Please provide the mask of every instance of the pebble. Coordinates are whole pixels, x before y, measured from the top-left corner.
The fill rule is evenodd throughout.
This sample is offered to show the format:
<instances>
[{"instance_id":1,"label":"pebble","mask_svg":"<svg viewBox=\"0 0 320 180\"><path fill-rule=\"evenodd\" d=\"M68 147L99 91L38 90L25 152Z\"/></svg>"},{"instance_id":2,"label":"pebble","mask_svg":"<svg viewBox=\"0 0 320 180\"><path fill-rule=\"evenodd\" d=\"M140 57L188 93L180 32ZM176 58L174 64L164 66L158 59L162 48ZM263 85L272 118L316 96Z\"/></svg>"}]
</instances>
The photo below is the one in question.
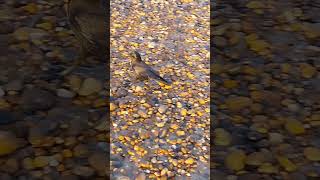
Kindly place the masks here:
<instances>
[{"instance_id":1,"label":"pebble","mask_svg":"<svg viewBox=\"0 0 320 180\"><path fill-rule=\"evenodd\" d=\"M310 64L304 63L300 65L300 68L302 76L303 77L308 79L312 77L316 74L317 71L315 67L311 66Z\"/></svg>"},{"instance_id":2,"label":"pebble","mask_svg":"<svg viewBox=\"0 0 320 180\"><path fill-rule=\"evenodd\" d=\"M283 135L279 133L269 133L269 142L274 145L277 145L282 143L283 141Z\"/></svg>"},{"instance_id":3,"label":"pebble","mask_svg":"<svg viewBox=\"0 0 320 180\"><path fill-rule=\"evenodd\" d=\"M100 123L99 121L95 127L96 130L101 131L105 131L109 130L109 122L107 120L108 117L105 116L101 118Z\"/></svg>"},{"instance_id":4,"label":"pebble","mask_svg":"<svg viewBox=\"0 0 320 180\"><path fill-rule=\"evenodd\" d=\"M118 180L129 180L131 179L127 176L119 176L115 179Z\"/></svg>"},{"instance_id":5,"label":"pebble","mask_svg":"<svg viewBox=\"0 0 320 180\"><path fill-rule=\"evenodd\" d=\"M56 99L54 95L50 92L48 91L36 88L32 89L25 90L22 96L22 106L26 111L45 110L49 109L50 108L55 105L56 101Z\"/></svg>"},{"instance_id":6,"label":"pebble","mask_svg":"<svg viewBox=\"0 0 320 180\"><path fill-rule=\"evenodd\" d=\"M291 172L295 171L297 168L297 166L290 160L286 157L280 156L278 156L277 159L279 163L286 171Z\"/></svg>"},{"instance_id":7,"label":"pebble","mask_svg":"<svg viewBox=\"0 0 320 180\"><path fill-rule=\"evenodd\" d=\"M39 157L35 157L33 161L33 167L40 168L47 166L49 163L49 158L46 156L37 156Z\"/></svg>"},{"instance_id":8,"label":"pebble","mask_svg":"<svg viewBox=\"0 0 320 180\"><path fill-rule=\"evenodd\" d=\"M94 153L90 156L89 155L88 161L91 166L92 167L96 170L100 172L103 172L107 166L108 165L106 164L110 162L107 162L107 157L106 159L105 153L96 152Z\"/></svg>"},{"instance_id":9,"label":"pebble","mask_svg":"<svg viewBox=\"0 0 320 180\"><path fill-rule=\"evenodd\" d=\"M164 105L160 105L158 111L162 114L166 112L168 108L168 106Z\"/></svg>"},{"instance_id":10,"label":"pebble","mask_svg":"<svg viewBox=\"0 0 320 180\"><path fill-rule=\"evenodd\" d=\"M81 113L76 113L74 114L75 118L70 120L70 122L68 124L68 128L66 133L69 135L74 136L78 135L88 128L88 114L82 112L82 111L78 111Z\"/></svg>"},{"instance_id":11,"label":"pebble","mask_svg":"<svg viewBox=\"0 0 320 180\"><path fill-rule=\"evenodd\" d=\"M185 163L188 165L192 165L194 163L194 159L192 158L187 158L189 159L185 160Z\"/></svg>"},{"instance_id":12,"label":"pebble","mask_svg":"<svg viewBox=\"0 0 320 180\"><path fill-rule=\"evenodd\" d=\"M250 154L249 154L246 159L246 164L254 166L259 166L265 162L266 160L265 154L260 152L254 152Z\"/></svg>"},{"instance_id":13,"label":"pebble","mask_svg":"<svg viewBox=\"0 0 320 180\"><path fill-rule=\"evenodd\" d=\"M33 159L32 159L29 157L28 157L24 159L23 160L22 164L23 166L26 170L30 170L35 168L33 164Z\"/></svg>"},{"instance_id":14,"label":"pebble","mask_svg":"<svg viewBox=\"0 0 320 180\"><path fill-rule=\"evenodd\" d=\"M213 133L214 133L214 138L215 136L214 141L215 145L222 146L227 146L231 144L232 138L231 134L224 129L220 128L216 128Z\"/></svg>"},{"instance_id":15,"label":"pebble","mask_svg":"<svg viewBox=\"0 0 320 180\"><path fill-rule=\"evenodd\" d=\"M23 9L31 14L34 14L38 12L39 10L38 5L34 3L29 3L21 8L23 8Z\"/></svg>"},{"instance_id":16,"label":"pebble","mask_svg":"<svg viewBox=\"0 0 320 180\"><path fill-rule=\"evenodd\" d=\"M43 23L37 24L36 27L49 31L49 30L53 29L53 24L52 24L49 22L45 22Z\"/></svg>"},{"instance_id":17,"label":"pebble","mask_svg":"<svg viewBox=\"0 0 320 180\"><path fill-rule=\"evenodd\" d=\"M138 176L134 179L137 180L146 180L147 179L147 175L146 177L145 173L142 173L138 174Z\"/></svg>"},{"instance_id":18,"label":"pebble","mask_svg":"<svg viewBox=\"0 0 320 180\"><path fill-rule=\"evenodd\" d=\"M296 120L288 120L285 125L286 130L290 133L295 135L299 135L305 133L305 129L303 125L300 121Z\"/></svg>"},{"instance_id":19,"label":"pebble","mask_svg":"<svg viewBox=\"0 0 320 180\"><path fill-rule=\"evenodd\" d=\"M72 98L76 96L77 95L73 92L66 89L57 89L57 96L65 98Z\"/></svg>"},{"instance_id":20,"label":"pebble","mask_svg":"<svg viewBox=\"0 0 320 180\"><path fill-rule=\"evenodd\" d=\"M156 123L156 126L160 128L164 127L165 123L166 122L158 122L160 123Z\"/></svg>"},{"instance_id":21,"label":"pebble","mask_svg":"<svg viewBox=\"0 0 320 180\"><path fill-rule=\"evenodd\" d=\"M8 91L18 91L22 90L23 86L23 82L20 80L14 80L12 81L11 81L7 84L5 86L5 90Z\"/></svg>"},{"instance_id":22,"label":"pebble","mask_svg":"<svg viewBox=\"0 0 320 180\"><path fill-rule=\"evenodd\" d=\"M225 80L224 83L224 87L230 89L232 89L238 87L238 82L234 80Z\"/></svg>"},{"instance_id":23,"label":"pebble","mask_svg":"<svg viewBox=\"0 0 320 180\"><path fill-rule=\"evenodd\" d=\"M92 168L85 166L75 166L77 167L73 168L72 172L76 175L78 175L82 177L86 177L86 178L90 177L94 175L94 170Z\"/></svg>"},{"instance_id":24,"label":"pebble","mask_svg":"<svg viewBox=\"0 0 320 180\"><path fill-rule=\"evenodd\" d=\"M86 157L89 153L89 151L87 145L82 144L78 144L78 145L74 147L73 152L73 156L76 157Z\"/></svg>"},{"instance_id":25,"label":"pebble","mask_svg":"<svg viewBox=\"0 0 320 180\"><path fill-rule=\"evenodd\" d=\"M252 104L252 100L250 98L246 97L231 97L233 98L228 98L225 103L226 103L227 107L232 111L238 111L246 107L248 107Z\"/></svg>"},{"instance_id":26,"label":"pebble","mask_svg":"<svg viewBox=\"0 0 320 180\"><path fill-rule=\"evenodd\" d=\"M278 173L279 169L278 171L278 167L273 165L274 164L268 163L263 163L260 167L259 165L258 172L268 174L274 174Z\"/></svg>"},{"instance_id":27,"label":"pebble","mask_svg":"<svg viewBox=\"0 0 320 180\"><path fill-rule=\"evenodd\" d=\"M144 89L140 86L136 86L135 90L136 92L140 92Z\"/></svg>"},{"instance_id":28,"label":"pebble","mask_svg":"<svg viewBox=\"0 0 320 180\"><path fill-rule=\"evenodd\" d=\"M0 156L6 155L10 154L14 152L22 145L23 145L23 141L15 136L15 135L10 132L6 131L0 131Z\"/></svg>"},{"instance_id":29,"label":"pebble","mask_svg":"<svg viewBox=\"0 0 320 180\"><path fill-rule=\"evenodd\" d=\"M115 103L110 103L110 111L113 111L117 109L117 105L113 104Z\"/></svg>"},{"instance_id":30,"label":"pebble","mask_svg":"<svg viewBox=\"0 0 320 180\"><path fill-rule=\"evenodd\" d=\"M148 116L147 111L144 109L140 109L140 111L139 109L137 113L142 117L145 118L149 117Z\"/></svg>"},{"instance_id":31,"label":"pebble","mask_svg":"<svg viewBox=\"0 0 320 180\"><path fill-rule=\"evenodd\" d=\"M67 158L73 157L73 154L71 150L67 149L66 149L62 151L63 156Z\"/></svg>"},{"instance_id":32,"label":"pebble","mask_svg":"<svg viewBox=\"0 0 320 180\"><path fill-rule=\"evenodd\" d=\"M42 39L49 35L48 34L46 31L40 29L34 28L25 27L21 27L21 28L16 29L13 35L16 39L21 41L32 40Z\"/></svg>"},{"instance_id":33,"label":"pebble","mask_svg":"<svg viewBox=\"0 0 320 180\"><path fill-rule=\"evenodd\" d=\"M183 131L178 131L175 133L179 136L184 136L185 134L185 132Z\"/></svg>"},{"instance_id":34,"label":"pebble","mask_svg":"<svg viewBox=\"0 0 320 180\"><path fill-rule=\"evenodd\" d=\"M216 46L221 47L223 47L227 45L227 40L223 37L219 36L215 36L213 39L213 43L214 42Z\"/></svg>"},{"instance_id":35,"label":"pebble","mask_svg":"<svg viewBox=\"0 0 320 180\"><path fill-rule=\"evenodd\" d=\"M181 109L180 113L181 115L182 116L186 116L188 111L185 109Z\"/></svg>"},{"instance_id":36,"label":"pebble","mask_svg":"<svg viewBox=\"0 0 320 180\"><path fill-rule=\"evenodd\" d=\"M68 78L70 86L70 87L73 91L77 91L79 90L81 86L82 80L79 76L73 75Z\"/></svg>"},{"instance_id":37,"label":"pebble","mask_svg":"<svg viewBox=\"0 0 320 180\"><path fill-rule=\"evenodd\" d=\"M5 171L13 174L14 173L18 170L19 170L19 163L17 159L10 158L5 162L4 166L5 170L4 168Z\"/></svg>"},{"instance_id":38,"label":"pebble","mask_svg":"<svg viewBox=\"0 0 320 180\"><path fill-rule=\"evenodd\" d=\"M103 88L102 84L99 80L92 78L88 78L84 80L79 90L78 89L78 94L82 96L86 96L91 95L95 93L99 93L102 89Z\"/></svg>"},{"instance_id":39,"label":"pebble","mask_svg":"<svg viewBox=\"0 0 320 180\"><path fill-rule=\"evenodd\" d=\"M245 162L246 156L245 152L241 150L235 150L231 152L227 155L227 156L225 160L225 164L227 168L231 170L238 171L242 170L245 166Z\"/></svg>"},{"instance_id":40,"label":"pebble","mask_svg":"<svg viewBox=\"0 0 320 180\"><path fill-rule=\"evenodd\" d=\"M320 150L319 148L311 147L308 147L304 148L304 149L303 153L306 158L311 161L320 161Z\"/></svg>"},{"instance_id":41,"label":"pebble","mask_svg":"<svg viewBox=\"0 0 320 180\"><path fill-rule=\"evenodd\" d=\"M59 165L59 161L55 160L57 159L51 158L49 162L49 165L53 167L57 167Z\"/></svg>"}]
</instances>

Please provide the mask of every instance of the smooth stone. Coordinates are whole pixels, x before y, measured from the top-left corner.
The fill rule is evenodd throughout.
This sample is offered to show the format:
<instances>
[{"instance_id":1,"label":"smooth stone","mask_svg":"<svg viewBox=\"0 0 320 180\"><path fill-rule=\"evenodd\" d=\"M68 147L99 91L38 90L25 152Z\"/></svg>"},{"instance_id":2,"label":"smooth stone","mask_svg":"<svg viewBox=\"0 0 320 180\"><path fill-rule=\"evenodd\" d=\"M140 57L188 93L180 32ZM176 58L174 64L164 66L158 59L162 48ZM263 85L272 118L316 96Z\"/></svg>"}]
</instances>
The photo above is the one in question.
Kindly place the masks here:
<instances>
[{"instance_id":1,"label":"smooth stone","mask_svg":"<svg viewBox=\"0 0 320 180\"><path fill-rule=\"evenodd\" d=\"M103 88L102 84L99 80L92 78L88 78L84 80L78 92L78 94L82 96L86 96L96 93L100 92Z\"/></svg>"},{"instance_id":2,"label":"smooth stone","mask_svg":"<svg viewBox=\"0 0 320 180\"><path fill-rule=\"evenodd\" d=\"M27 111L46 110L52 107L56 102L56 97L50 92L42 89L36 88L31 89L25 90L22 96L22 100L21 104L23 109Z\"/></svg>"},{"instance_id":3,"label":"smooth stone","mask_svg":"<svg viewBox=\"0 0 320 180\"><path fill-rule=\"evenodd\" d=\"M25 143L20 139L18 137L17 139L15 135L10 132L6 131L0 131L0 156L7 155L12 153L16 151L16 149L17 149Z\"/></svg>"},{"instance_id":4,"label":"smooth stone","mask_svg":"<svg viewBox=\"0 0 320 180\"><path fill-rule=\"evenodd\" d=\"M57 92L57 96L65 98L71 98L75 97L76 94L73 92L66 89L58 89Z\"/></svg>"},{"instance_id":5,"label":"smooth stone","mask_svg":"<svg viewBox=\"0 0 320 180\"><path fill-rule=\"evenodd\" d=\"M74 168L73 168L72 172L76 175L78 175L84 177L90 177L94 174L94 170L92 168L85 166L78 166Z\"/></svg>"}]
</instances>

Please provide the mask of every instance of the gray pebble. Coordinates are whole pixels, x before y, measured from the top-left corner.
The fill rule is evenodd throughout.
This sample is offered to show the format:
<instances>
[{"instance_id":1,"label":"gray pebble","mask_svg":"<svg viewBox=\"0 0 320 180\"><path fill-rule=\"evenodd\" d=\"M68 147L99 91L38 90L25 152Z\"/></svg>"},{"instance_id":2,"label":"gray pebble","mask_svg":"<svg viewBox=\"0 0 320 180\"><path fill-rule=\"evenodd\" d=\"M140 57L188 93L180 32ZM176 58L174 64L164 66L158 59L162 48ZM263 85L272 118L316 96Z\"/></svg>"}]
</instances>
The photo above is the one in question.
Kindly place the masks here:
<instances>
[{"instance_id":1,"label":"gray pebble","mask_svg":"<svg viewBox=\"0 0 320 180\"><path fill-rule=\"evenodd\" d=\"M65 98L71 98L75 97L76 94L73 92L66 89L57 89L57 96Z\"/></svg>"}]
</instances>

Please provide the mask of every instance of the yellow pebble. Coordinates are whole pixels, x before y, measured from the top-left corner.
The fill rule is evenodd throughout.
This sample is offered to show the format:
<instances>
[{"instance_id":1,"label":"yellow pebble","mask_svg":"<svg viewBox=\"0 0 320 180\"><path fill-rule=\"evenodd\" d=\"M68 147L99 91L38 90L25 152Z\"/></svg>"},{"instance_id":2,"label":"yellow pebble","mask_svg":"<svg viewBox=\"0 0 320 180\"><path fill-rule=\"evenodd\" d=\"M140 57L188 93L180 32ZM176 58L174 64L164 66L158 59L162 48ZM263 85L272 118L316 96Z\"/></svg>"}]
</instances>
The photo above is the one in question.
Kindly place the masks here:
<instances>
[{"instance_id":1,"label":"yellow pebble","mask_svg":"<svg viewBox=\"0 0 320 180\"><path fill-rule=\"evenodd\" d=\"M72 152L73 151L66 149L62 151L63 156L68 158L71 157L72 157Z\"/></svg>"},{"instance_id":2,"label":"yellow pebble","mask_svg":"<svg viewBox=\"0 0 320 180\"><path fill-rule=\"evenodd\" d=\"M194 163L194 160L192 158L188 158L185 162L186 164L190 165Z\"/></svg>"},{"instance_id":3,"label":"yellow pebble","mask_svg":"<svg viewBox=\"0 0 320 180\"><path fill-rule=\"evenodd\" d=\"M305 147L303 154L304 152L304 156L309 160L314 161L320 161L320 150L319 148L311 147L307 147L306 149Z\"/></svg>"},{"instance_id":4,"label":"yellow pebble","mask_svg":"<svg viewBox=\"0 0 320 180\"><path fill-rule=\"evenodd\" d=\"M33 161L33 166L36 167L43 167L47 166L49 162L48 157L44 156L38 156L40 157L36 157Z\"/></svg>"},{"instance_id":5,"label":"yellow pebble","mask_svg":"<svg viewBox=\"0 0 320 180\"><path fill-rule=\"evenodd\" d=\"M178 131L175 133L179 136L181 136L185 135L185 132L184 131Z\"/></svg>"},{"instance_id":6,"label":"yellow pebble","mask_svg":"<svg viewBox=\"0 0 320 180\"><path fill-rule=\"evenodd\" d=\"M38 13L38 9L39 10L37 5L35 3L31 3L23 7L24 10L32 14L36 13L37 11Z\"/></svg>"},{"instance_id":7,"label":"yellow pebble","mask_svg":"<svg viewBox=\"0 0 320 180\"><path fill-rule=\"evenodd\" d=\"M122 137L121 135L117 138L121 141L125 139L123 135Z\"/></svg>"},{"instance_id":8,"label":"yellow pebble","mask_svg":"<svg viewBox=\"0 0 320 180\"><path fill-rule=\"evenodd\" d=\"M199 99L199 103L202 105L204 105L206 103L205 100L201 99Z\"/></svg>"},{"instance_id":9,"label":"yellow pebble","mask_svg":"<svg viewBox=\"0 0 320 180\"><path fill-rule=\"evenodd\" d=\"M186 116L187 114L187 110L186 109L182 109L180 113L181 113L182 116Z\"/></svg>"},{"instance_id":10,"label":"yellow pebble","mask_svg":"<svg viewBox=\"0 0 320 180\"><path fill-rule=\"evenodd\" d=\"M295 171L297 168L297 166L291 161L287 158L286 157L278 156L277 159L281 166L284 167L285 170L289 172Z\"/></svg>"},{"instance_id":11,"label":"yellow pebble","mask_svg":"<svg viewBox=\"0 0 320 180\"><path fill-rule=\"evenodd\" d=\"M114 103L110 103L110 111L114 111L117 107Z\"/></svg>"},{"instance_id":12,"label":"yellow pebble","mask_svg":"<svg viewBox=\"0 0 320 180\"><path fill-rule=\"evenodd\" d=\"M179 128L180 127L176 124L172 124L170 127L175 130Z\"/></svg>"},{"instance_id":13,"label":"yellow pebble","mask_svg":"<svg viewBox=\"0 0 320 180\"><path fill-rule=\"evenodd\" d=\"M156 124L158 128L159 127L164 127L165 123L166 122L161 122Z\"/></svg>"},{"instance_id":14,"label":"yellow pebble","mask_svg":"<svg viewBox=\"0 0 320 180\"><path fill-rule=\"evenodd\" d=\"M178 164L178 161L175 159L173 159L171 163L175 166L179 165Z\"/></svg>"}]
</instances>

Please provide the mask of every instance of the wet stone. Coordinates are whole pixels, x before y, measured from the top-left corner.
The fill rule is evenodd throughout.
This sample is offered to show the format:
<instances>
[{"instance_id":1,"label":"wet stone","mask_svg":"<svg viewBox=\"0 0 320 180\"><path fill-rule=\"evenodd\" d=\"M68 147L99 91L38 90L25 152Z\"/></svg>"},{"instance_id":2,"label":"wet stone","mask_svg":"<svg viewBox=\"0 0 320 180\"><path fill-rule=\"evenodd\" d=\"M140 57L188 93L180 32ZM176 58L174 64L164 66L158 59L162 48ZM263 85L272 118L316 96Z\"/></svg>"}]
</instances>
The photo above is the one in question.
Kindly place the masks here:
<instances>
[{"instance_id":1,"label":"wet stone","mask_svg":"<svg viewBox=\"0 0 320 180\"><path fill-rule=\"evenodd\" d=\"M93 153L90 157L89 155L88 161L91 166L96 170L102 172L104 171L107 166L107 163L110 163L106 161L108 160L107 159L105 153L99 152L95 152L97 153Z\"/></svg>"},{"instance_id":2,"label":"wet stone","mask_svg":"<svg viewBox=\"0 0 320 180\"><path fill-rule=\"evenodd\" d=\"M0 131L0 156L7 155L12 153L16 151L19 147L23 145L23 140L18 138L16 138L16 136L10 132L4 131Z\"/></svg>"},{"instance_id":3,"label":"wet stone","mask_svg":"<svg viewBox=\"0 0 320 180\"><path fill-rule=\"evenodd\" d=\"M31 89L25 90L22 96L21 105L23 109L27 111L46 110L50 108L56 103L56 99L54 95L51 92L44 90L36 88Z\"/></svg>"},{"instance_id":4,"label":"wet stone","mask_svg":"<svg viewBox=\"0 0 320 180\"><path fill-rule=\"evenodd\" d=\"M75 97L76 94L73 92L66 89L58 89L57 92L57 96L65 98L71 98Z\"/></svg>"},{"instance_id":5,"label":"wet stone","mask_svg":"<svg viewBox=\"0 0 320 180\"><path fill-rule=\"evenodd\" d=\"M11 81L7 84L5 86L6 91L18 91L22 90L23 86L23 84L22 80L15 80Z\"/></svg>"},{"instance_id":6,"label":"wet stone","mask_svg":"<svg viewBox=\"0 0 320 180\"><path fill-rule=\"evenodd\" d=\"M94 170L92 168L85 166L78 166L74 168L73 168L72 172L76 175L78 175L84 177L90 177L94 175Z\"/></svg>"},{"instance_id":7,"label":"wet stone","mask_svg":"<svg viewBox=\"0 0 320 180\"><path fill-rule=\"evenodd\" d=\"M92 78L88 78L84 80L78 92L79 95L83 96L87 96L92 94L97 93L101 91L103 87L101 82L99 80Z\"/></svg>"}]
</instances>

